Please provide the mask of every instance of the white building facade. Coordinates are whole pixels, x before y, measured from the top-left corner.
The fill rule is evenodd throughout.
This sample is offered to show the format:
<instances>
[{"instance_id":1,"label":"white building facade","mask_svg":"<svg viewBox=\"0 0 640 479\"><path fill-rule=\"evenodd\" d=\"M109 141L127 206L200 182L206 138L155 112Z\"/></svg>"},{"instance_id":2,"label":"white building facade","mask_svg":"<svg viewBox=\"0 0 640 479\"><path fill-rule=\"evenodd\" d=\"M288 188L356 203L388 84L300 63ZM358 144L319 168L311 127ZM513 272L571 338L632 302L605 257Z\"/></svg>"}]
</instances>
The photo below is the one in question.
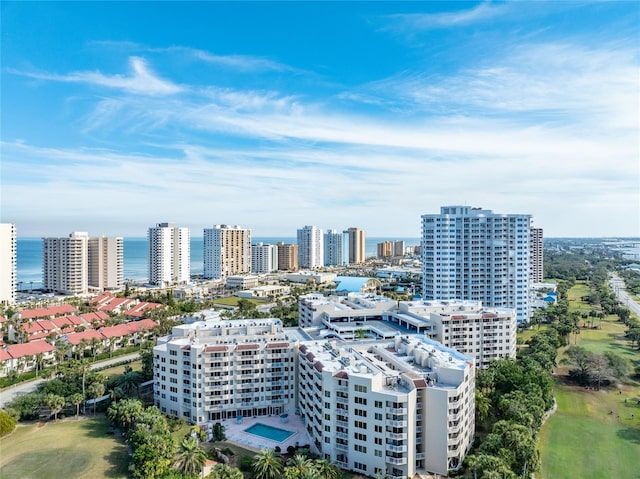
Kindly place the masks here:
<instances>
[{"instance_id":1,"label":"white building facade","mask_svg":"<svg viewBox=\"0 0 640 479\"><path fill-rule=\"evenodd\" d=\"M204 277L208 279L224 279L231 275L251 272L251 230L243 228L237 225L222 225L204 229L204 247L203 255Z\"/></svg>"},{"instance_id":2,"label":"white building facade","mask_svg":"<svg viewBox=\"0 0 640 479\"><path fill-rule=\"evenodd\" d=\"M251 246L251 272L261 274L273 272L278 270L278 248L276 245L266 244L259 242Z\"/></svg>"},{"instance_id":3,"label":"white building facade","mask_svg":"<svg viewBox=\"0 0 640 479\"><path fill-rule=\"evenodd\" d=\"M154 349L154 403L163 413L195 423L250 417L275 415L294 410L296 399L295 395L296 377L295 368L296 346L287 336L279 319L263 319L226 321L212 319L174 327L170 336L159 338Z\"/></svg>"},{"instance_id":4,"label":"white building facade","mask_svg":"<svg viewBox=\"0 0 640 479\"><path fill-rule=\"evenodd\" d=\"M88 243L88 284L91 289L100 291L117 290L122 289L124 280L123 271L123 255L124 253L122 237L106 237L102 236L89 238Z\"/></svg>"},{"instance_id":5,"label":"white building facade","mask_svg":"<svg viewBox=\"0 0 640 479\"><path fill-rule=\"evenodd\" d=\"M486 306L515 309L518 323L526 323L529 319L530 248L531 214L498 214L491 211L465 206L447 206L441 208L440 214L422 215L422 286L424 300L443 300L456 299L482 301Z\"/></svg>"},{"instance_id":6,"label":"white building facade","mask_svg":"<svg viewBox=\"0 0 640 479\"><path fill-rule=\"evenodd\" d=\"M477 367L483 369L488 367L491 362L497 359L515 359L517 350L516 338L517 326L515 310L504 308L486 308L479 301L443 300L423 301L400 301L398 311L400 317L411 315L422 317L431 326L428 331L429 336L440 343L474 359Z\"/></svg>"},{"instance_id":7,"label":"white building facade","mask_svg":"<svg viewBox=\"0 0 640 479\"><path fill-rule=\"evenodd\" d=\"M349 264L349 234L346 232L339 233L336 229L329 229L324 234L324 266L343 266Z\"/></svg>"},{"instance_id":8,"label":"white building facade","mask_svg":"<svg viewBox=\"0 0 640 479\"><path fill-rule=\"evenodd\" d=\"M308 269L323 267L324 261L323 230L313 226L305 226L297 231L298 257L298 264L299 268L310 268Z\"/></svg>"},{"instance_id":9,"label":"white building facade","mask_svg":"<svg viewBox=\"0 0 640 479\"><path fill-rule=\"evenodd\" d=\"M8 223L0 223L0 304L6 306L14 304L16 299L17 274L16 263L17 254L16 237L16 228L14 224Z\"/></svg>"},{"instance_id":10,"label":"white building facade","mask_svg":"<svg viewBox=\"0 0 640 479\"><path fill-rule=\"evenodd\" d=\"M446 475L450 469L458 469L473 442L475 421L474 410L475 379L473 361L457 352L420 336L408 335L394 340L359 346L355 341L346 348L328 341L302 343L298 355L299 385L299 407L314 445L323 457L345 469L356 471L368 476L401 479L428 472Z\"/></svg>"},{"instance_id":11,"label":"white building facade","mask_svg":"<svg viewBox=\"0 0 640 479\"><path fill-rule=\"evenodd\" d=\"M535 228L531 227L531 279L533 283L542 283L544 279L543 242L543 228Z\"/></svg>"},{"instance_id":12,"label":"white building facade","mask_svg":"<svg viewBox=\"0 0 640 479\"><path fill-rule=\"evenodd\" d=\"M43 238L43 289L47 291L71 295L84 294L88 293L88 232L73 232L67 237L55 237Z\"/></svg>"},{"instance_id":13,"label":"white building facade","mask_svg":"<svg viewBox=\"0 0 640 479\"><path fill-rule=\"evenodd\" d=\"M177 227L170 223L159 223L154 227L148 229L149 254L149 283L158 286L164 287L177 284L188 284L190 280L190 230L185 227Z\"/></svg>"}]
</instances>

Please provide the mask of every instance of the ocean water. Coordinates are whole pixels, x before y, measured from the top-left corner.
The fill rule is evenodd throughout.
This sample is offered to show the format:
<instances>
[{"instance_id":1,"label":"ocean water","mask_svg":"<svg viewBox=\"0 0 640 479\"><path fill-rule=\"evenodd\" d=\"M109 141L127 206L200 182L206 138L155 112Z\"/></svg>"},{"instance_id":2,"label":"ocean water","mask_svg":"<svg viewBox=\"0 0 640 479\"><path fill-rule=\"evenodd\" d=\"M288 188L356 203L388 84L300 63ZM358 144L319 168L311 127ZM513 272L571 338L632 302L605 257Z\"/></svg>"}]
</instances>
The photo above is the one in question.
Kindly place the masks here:
<instances>
[{"instance_id":1,"label":"ocean water","mask_svg":"<svg viewBox=\"0 0 640 479\"><path fill-rule=\"evenodd\" d=\"M19 290L27 290L41 287L42 275L42 238L17 238L17 277ZM123 243L124 279L142 280L148 278L148 261L147 257L148 251L147 238L125 238ZM203 270L203 237L191 237L191 275L202 274ZM365 239L365 253L367 257L377 255L377 243L385 241L405 241L407 246L419 245L420 238L391 238L374 237ZM280 241L287 243L296 243L296 237L252 237L252 243L262 242L266 244L274 244Z\"/></svg>"}]
</instances>

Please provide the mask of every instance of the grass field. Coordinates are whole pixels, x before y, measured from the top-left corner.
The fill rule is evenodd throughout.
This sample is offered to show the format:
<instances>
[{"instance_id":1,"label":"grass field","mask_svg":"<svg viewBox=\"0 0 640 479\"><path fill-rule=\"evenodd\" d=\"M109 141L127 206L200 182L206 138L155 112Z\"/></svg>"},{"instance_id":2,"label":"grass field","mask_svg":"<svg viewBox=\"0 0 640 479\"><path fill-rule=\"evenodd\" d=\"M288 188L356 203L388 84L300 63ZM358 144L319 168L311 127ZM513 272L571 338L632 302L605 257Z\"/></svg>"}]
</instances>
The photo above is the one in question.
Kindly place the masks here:
<instances>
[{"instance_id":1,"label":"grass field","mask_svg":"<svg viewBox=\"0 0 640 479\"><path fill-rule=\"evenodd\" d=\"M619 394L615 391L595 391L564 384L558 384L555 392L558 405L558 410L541 429L539 442L542 462L541 470L537 477L544 479L580 478L585 479L619 478L640 479L640 407L635 401L624 403L624 399L628 394Z\"/></svg>"},{"instance_id":2,"label":"grass field","mask_svg":"<svg viewBox=\"0 0 640 479\"><path fill-rule=\"evenodd\" d=\"M214 305L216 304L228 306L237 306L239 302L242 298L235 296L227 296L229 297L217 298L212 301ZM256 305L264 304L268 301L263 300L259 300L251 298L243 298Z\"/></svg>"},{"instance_id":3,"label":"grass field","mask_svg":"<svg viewBox=\"0 0 640 479\"><path fill-rule=\"evenodd\" d=\"M128 366L132 368L133 371L141 371L142 365L142 360L137 360L125 365L121 365L115 366L111 368L100 370L99 373L108 378L109 377L125 373L124 372L124 368Z\"/></svg>"},{"instance_id":4,"label":"grass field","mask_svg":"<svg viewBox=\"0 0 640 479\"><path fill-rule=\"evenodd\" d=\"M118 478L128 478L128 457L126 445L119 437L107 434L108 421L102 417L76 420L70 419L64 421L45 423L43 427L36 424L18 427L13 434L0 440L2 464L0 468L0 476L4 479L22 479L59 478L71 479Z\"/></svg>"},{"instance_id":5,"label":"grass field","mask_svg":"<svg viewBox=\"0 0 640 479\"><path fill-rule=\"evenodd\" d=\"M574 477L585 479L614 478L640 479L640 406L637 402L640 398L640 382L629 380L619 388L603 389L599 391L590 390L565 382L566 368L560 367L556 370L558 377L555 392L558 408L541 430L539 444L541 453L542 467L538 477L544 479L556 479ZM608 316L598 324L598 329L581 329L580 334L571 337L571 342L597 353L613 352L626 359L632 364L640 363L640 352L632 347L624 338L624 325L614 316ZM578 284L568 292L571 311L589 311L592 307L582 302L579 298L588 295L588 286ZM562 349L557 357L559 362L562 357Z\"/></svg>"}]
</instances>

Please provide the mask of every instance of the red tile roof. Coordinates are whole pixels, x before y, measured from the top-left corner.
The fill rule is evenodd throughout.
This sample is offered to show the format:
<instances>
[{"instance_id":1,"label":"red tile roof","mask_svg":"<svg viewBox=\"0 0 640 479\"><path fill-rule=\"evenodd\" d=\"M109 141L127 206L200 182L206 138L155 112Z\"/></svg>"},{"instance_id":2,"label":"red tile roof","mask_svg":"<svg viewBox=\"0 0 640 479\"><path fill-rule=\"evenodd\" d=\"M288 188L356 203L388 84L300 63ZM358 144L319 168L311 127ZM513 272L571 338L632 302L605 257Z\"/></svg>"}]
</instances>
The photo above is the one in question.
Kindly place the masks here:
<instances>
[{"instance_id":1,"label":"red tile roof","mask_svg":"<svg viewBox=\"0 0 640 479\"><path fill-rule=\"evenodd\" d=\"M91 339L95 338L101 341L105 339L103 335L98 331L92 329L88 329L82 332L77 332L71 333L66 335L67 340L74 345L78 345L82 340L91 341Z\"/></svg>"},{"instance_id":2,"label":"red tile roof","mask_svg":"<svg viewBox=\"0 0 640 479\"><path fill-rule=\"evenodd\" d=\"M56 318L55 318L50 321L56 326L56 327L60 329L63 329L67 326L72 324L70 320L69 320L67 316Z\"/></svg>"},{"instance_id":3,"label":"red tile roof","mask_svg":"<svg viewBox=\"0 0 640 479\"><path fill-rule=\"evenodd\" d=\"M8 353L15 359L26 356L33 356L39 353L53 352L55 349L53 346L45 341L34 341L25 343L9 345L7 348Z\"/></svg>"},{"instance_id":4,"label":"red tile roof","mask_svg":"<svg viewBox=\"0 0 640 479\"><path fill-rule=\"evenodd\" d=\"M148 319L144 319L140 321L133 321L128 323L107 327L100 328L99 332L102 333L105 338L121 337L141 331L148 331L156 327L158 325L155 321Z\"/></svg>"},{"instance_id":5,"label":"red tile roof","mask_svg":"<svg viewBox=\"0 0 640 479\"><path fill-rule=\"evenodd\" d=\"M273 343L268 343L266 346L267 349L280 348L286 348L290 345L289 344L288 342L275 342Z\"/></svg>"},{"instance_id":6,"label":"red tile roof","mask_svg":"<svg viewBox=\"0 0 640 479\"><path fill-rule=\"evenodd\" d=\"M259 345L257 344L252 344L254 343L250 344L243 344L237 345L236 350L255 350L259 349Z\"/></svg>"},{"instance_id":7,"label":"red tile roof","mask_svg":"<svg viewBox=\"0 0 640 479\"><path fill-rule=\"evenodd\" d=\"M67 304L63 304L58 306L50 306L45 308L41 308L29 309L19 311L20 317L23 319L30 319L52 317L65 314L74 313L78 310L74 306Z\"/></svg>"},{"instance_id":8,"label":"red tile roof","mask_svg":"<svg viewBox=\"0 0 640 479\"><path fill-rule=\"evenodd\" d=\"M12 358L8 351L2 348L0 348L0 361L4 361L11 360Z\"/></svg>"}]
</instances>

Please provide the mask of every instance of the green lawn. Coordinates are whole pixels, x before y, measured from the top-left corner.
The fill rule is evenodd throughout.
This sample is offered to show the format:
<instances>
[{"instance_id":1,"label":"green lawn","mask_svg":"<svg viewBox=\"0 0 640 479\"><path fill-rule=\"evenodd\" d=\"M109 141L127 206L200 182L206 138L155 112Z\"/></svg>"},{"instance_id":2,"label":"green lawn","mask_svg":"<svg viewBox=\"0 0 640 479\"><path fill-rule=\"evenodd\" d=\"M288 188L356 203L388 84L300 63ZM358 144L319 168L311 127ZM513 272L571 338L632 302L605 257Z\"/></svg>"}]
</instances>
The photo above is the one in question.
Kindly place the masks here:
<instances>
[{"instance_id":1,"label":"green lawn","mask_svg":"<svg viewBox=\"0 0 640 479\"><path fill-rule=\"evenodd\" d=\"M222 298L217 298L213 300L213 304L216 304L228 306L237 306L239 302L242 298L235 296L230 296ZM243 298L256 305L264 304L267 302L264 300L260 300L249 298Z\"/></svg>"},{"instance_id":2,"label":"green lawn","mask_svg":"<svg viewBox=\"0 0 640 479\"><path fill-rule=\"evenodd\" d=\"M619 388L604 389L600 391L589 390L565 382L563 376L558 376L555 394L558 408L540 431L539 444L541 455L542 467L538 477L545 479L561 479L573 477L584 479L615 478L640 479L640 405L636 403L640 398L640 384L636 381L628 381ZM616 316L608 316L601 322L595 322L599 329L581 329L580 334L571 338L571 342L597 353L613 352L635 364L640 361L640 352L632 347L624 338L625 327ZM589 293L588 286L578 284L568 292L571 310L588 311L590 307L579 299ZM566 368L557 368L558 375L566 374ZM558 361L562 358L563 350L559 350Z\"/></svg>"},{"instance_id":3,"label":"green lawn","mask_svg":"<svg viewBox=\"0 0 640 479\"><path fill-rule=\"evenodd\" d=\"M133 371L141 371L142 365L142 360L137 360L125 365L121 365L115 366L111 368L100 370L99 373L106 377L114 376L116 375L123 374L126 366L131 367Z\"/></svg>"},{"instance_id":4,"label":"green lawn","mask_svg":"<svg viewBox=\"0 0 640 479\"><path fill-rule=\"evenodd\" d=\"M558 384L556 388L557 412L551 416L540 432L540 446L542 465L538 478L547 479L579 478L583 479L624 478L634 479L640 477L640 406L634 401L623 402L628 393L620 395L615 391L594 391L569 385Z\"/></svg>"},{"instance_id":5,"label":"green lawn","mask_svg":"<svg viewBox=\"0 0 640 479\"><path fill-rule=\"evenodd\" d=\"M0 440L1 460L0 476L4 479L20 479L61 478L70 479L119 478L126 479L129 461L126 446L121 438L107 434L108 421L102 417L86 419L69 419L57 422L50 422L41 427L37 424L18 427L13 434Z\"/></svg>"}]
</instances>

